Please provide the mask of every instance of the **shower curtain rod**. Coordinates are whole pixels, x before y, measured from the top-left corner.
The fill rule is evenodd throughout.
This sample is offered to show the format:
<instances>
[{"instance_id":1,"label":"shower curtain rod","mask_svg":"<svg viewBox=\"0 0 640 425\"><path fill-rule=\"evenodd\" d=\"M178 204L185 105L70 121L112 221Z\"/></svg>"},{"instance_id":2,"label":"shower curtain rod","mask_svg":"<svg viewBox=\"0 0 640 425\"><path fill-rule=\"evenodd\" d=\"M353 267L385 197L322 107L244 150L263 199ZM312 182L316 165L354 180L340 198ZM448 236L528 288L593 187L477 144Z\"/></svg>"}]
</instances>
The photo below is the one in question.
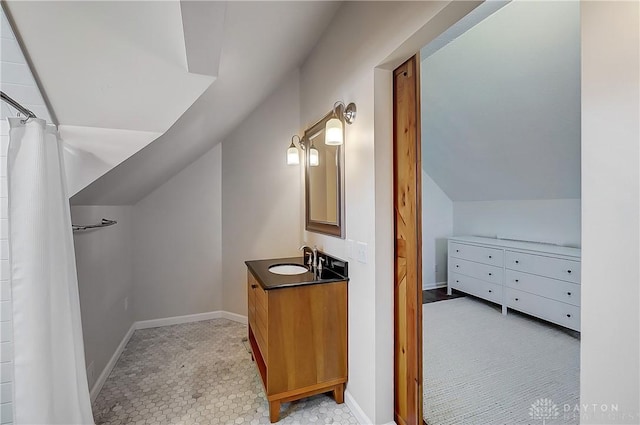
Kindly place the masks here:
<instances>
[{"instance_id":1,"label":"shower curtain rod","mask_svg":"<svg viewBox=\"0 0 640 425\"><path fill-rule=\"evenodd\" d=\"M37 117L33 112L19 104L19 103L6 94L4 92L0 91L0 96L2 100L6 102L21 113L28 119L31 118L37 118Z\"/></svg>"}]
</instances>

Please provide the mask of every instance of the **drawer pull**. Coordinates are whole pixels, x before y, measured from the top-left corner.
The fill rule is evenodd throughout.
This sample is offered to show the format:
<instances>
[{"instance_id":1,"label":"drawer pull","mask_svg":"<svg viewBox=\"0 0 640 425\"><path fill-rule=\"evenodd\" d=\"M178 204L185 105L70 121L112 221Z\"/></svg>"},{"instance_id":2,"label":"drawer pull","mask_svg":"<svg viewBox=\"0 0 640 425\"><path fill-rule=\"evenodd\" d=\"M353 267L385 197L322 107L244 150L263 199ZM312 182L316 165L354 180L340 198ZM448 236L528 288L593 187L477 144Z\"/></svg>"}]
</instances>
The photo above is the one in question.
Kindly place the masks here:
<instances>
[{"instance_id":1,"label":"drawer pull","mask_svg":"<svg viewBox=\"0 0 640 425\"><path fill-rule=\"evenodd\" d=\"M456 265L456 268L459 268L459 265Z\"/></svg>"},{"instance_id":2,"label":"drawer pull","mask_svg":"<svg viewBox=\"0 0 640 425\"><path fill-rule=\"evenodd\" d=\"M488 273L490 277L491 275L492 277L492 273Z\"/></svg>"},{"instance_id":3,"label":"drawer pull","mask_svg":"<svg viewBox=\"0 0 640 425\"><path fill-rule=\"evenodd\" d=\"M490 255L487 257L490 259L493 257Z\"/></svg>"},{"instance_id":4,"label":"drawer pull","mask_svg":"<svg viewBox=\"0 0 640 425\"><path fill-rule=\"evenodd\" d=\"M459 252L458 248L457 250L456 248L456 252Z\"/></svg>"},{"instance_id":5,"label":"drawer pull","mask_svg":"<svg viewBox=\"0 0 640 425\"><path fill-rule=\"evenodd\" d=\"M518 264L519 264L519 260L515 260L515 263Z\"/></svg>"},{"instance_id":6,"label":"drawer pull","mask_svg":"<svg viewBox=\"0 0 640 425\"><path fill-rule=\"evenodd\" d=\"M569 318L571 318L571 314L569 314L565 315Z\"/></svg>"},{"instance_id":7,"label":"drawer pull","mask_svg":"<svg viewBox=\"0 0 640 425\"><path fill-rule=\"evenodd\" d=\"M571 292L567 292L567 295L570 296L573 294Z\"/></svg>"},{"instance_id":8,"label":"drawer pull","mask_svg":"<svg viewBox=\"0 0 640 425\"><path fill-rule=\"evenodd\" d=\"M257 289L257 285L253 284L252 283L251 288L255 289L256 287Z\"/></svg>"},{"instance_id":9,"label":"drawer pull","mask_svg":"<svg viewBox=\"0 0 640 425\"><path fill-rule=\"evenodd\" d=\"M459 280L456 280L456 283L459 283Z\"/></svg>"},{"instance_id":10,"label":"drawer pull","mask_svg":"<svg viewBox=\"0 0 640 425\"><path fill-rule=\"evenodd\" d=\"M519 298L515 298L515 301L519 301Z\"/></svg>"},{"instance_id":11,"label":"drawer pull","mask_svg":"<svg viewBox=\"0 0 640 425\"><path fill-rule=\"evenodd\" d=\"M571 270L567 270L567 273L570 274L573 272Z\"/></svg>"},{"instance_id":12,"label":"drawer pull","mask_svg":"<svg viewBox=\"0 0 640 425\"><path fill-rule=\"evenodd\" d=\"M487 291L490 293L492 293L492 290Z\"/></svg>"},{"instance_id":13,"label":"drawer pull","mask_svg":"<svg viewBox=\"0 0 640 425\"><path fill-rule=\"evenodd\" d=\"M515 279L516 284L518 281L519 283L519 279Z\"/></svg>"}]
</instances>

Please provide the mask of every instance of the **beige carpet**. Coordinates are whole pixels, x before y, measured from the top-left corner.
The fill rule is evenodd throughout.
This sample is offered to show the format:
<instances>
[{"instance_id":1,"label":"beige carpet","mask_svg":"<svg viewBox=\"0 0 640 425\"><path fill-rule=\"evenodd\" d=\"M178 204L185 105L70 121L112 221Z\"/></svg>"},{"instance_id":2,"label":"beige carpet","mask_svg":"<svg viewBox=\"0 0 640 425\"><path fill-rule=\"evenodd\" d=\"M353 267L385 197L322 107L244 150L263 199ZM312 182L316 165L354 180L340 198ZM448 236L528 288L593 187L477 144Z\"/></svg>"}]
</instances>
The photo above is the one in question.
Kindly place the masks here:
<instances>
[{"instance_id":1,"label":"beige carpet","mask_svg":"<svg viewBox=\"0 0 640 425\"><path fill-rule=\"evenodd\" d=\"M579 372L580 342L575 333L520 314L500 315L500 307L469 297L423 304L424 370L424 417L427 425L558 424L579 424L579 419L572 411L564 412L569 407L573 408L579 402Z\"/></svg>"}]
</instances>

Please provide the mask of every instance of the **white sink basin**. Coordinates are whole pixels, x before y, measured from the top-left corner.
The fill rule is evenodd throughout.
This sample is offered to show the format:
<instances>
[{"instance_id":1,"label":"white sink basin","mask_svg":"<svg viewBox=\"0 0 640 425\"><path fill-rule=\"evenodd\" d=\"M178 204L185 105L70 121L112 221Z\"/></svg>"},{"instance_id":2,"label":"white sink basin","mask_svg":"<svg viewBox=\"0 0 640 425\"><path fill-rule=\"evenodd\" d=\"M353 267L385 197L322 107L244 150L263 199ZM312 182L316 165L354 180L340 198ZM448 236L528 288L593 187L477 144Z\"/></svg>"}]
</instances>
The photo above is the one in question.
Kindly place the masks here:
<instances>
[{"instance_id":1,"label":"white sink basin","mask_svg":"<svg viewBox=\"0 0 640 425\"><path fill-rule=\"evenodd\" d=\"M281 264L277 265L270 266L268 270L272 273L282 275L295 275L305 273L309 271L306 267L300 265L292 264Z\"/></svg>"}]
</instances>

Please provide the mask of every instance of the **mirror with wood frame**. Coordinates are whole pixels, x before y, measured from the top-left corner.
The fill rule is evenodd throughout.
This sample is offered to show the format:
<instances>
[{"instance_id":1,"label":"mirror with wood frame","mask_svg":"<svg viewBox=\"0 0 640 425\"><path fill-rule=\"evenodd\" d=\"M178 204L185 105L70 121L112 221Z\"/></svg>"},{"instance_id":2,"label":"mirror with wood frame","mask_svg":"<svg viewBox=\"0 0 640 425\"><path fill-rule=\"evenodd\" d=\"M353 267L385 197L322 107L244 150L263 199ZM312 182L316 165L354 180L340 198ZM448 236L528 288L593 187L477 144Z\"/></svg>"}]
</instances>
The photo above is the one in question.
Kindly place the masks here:
<instances>
[{"instance_id":1,"label":"mirror with wood frame","mask_svg":"<svg viewBox=\"0 0 640 425\"><path fill-rule=\"evenodd\" d=\"M345 234L344 217L344 145L332 146L325 144L325 130L326 122L333 117L333 113L329 113L321 120L305 131L303 139L306 147L305 152L305 230L343 238ZM312 147L318 151L317 159L311 155ZM344 125L343 127L343 141L344 139Z\"/></svg>"}]
</instances>

